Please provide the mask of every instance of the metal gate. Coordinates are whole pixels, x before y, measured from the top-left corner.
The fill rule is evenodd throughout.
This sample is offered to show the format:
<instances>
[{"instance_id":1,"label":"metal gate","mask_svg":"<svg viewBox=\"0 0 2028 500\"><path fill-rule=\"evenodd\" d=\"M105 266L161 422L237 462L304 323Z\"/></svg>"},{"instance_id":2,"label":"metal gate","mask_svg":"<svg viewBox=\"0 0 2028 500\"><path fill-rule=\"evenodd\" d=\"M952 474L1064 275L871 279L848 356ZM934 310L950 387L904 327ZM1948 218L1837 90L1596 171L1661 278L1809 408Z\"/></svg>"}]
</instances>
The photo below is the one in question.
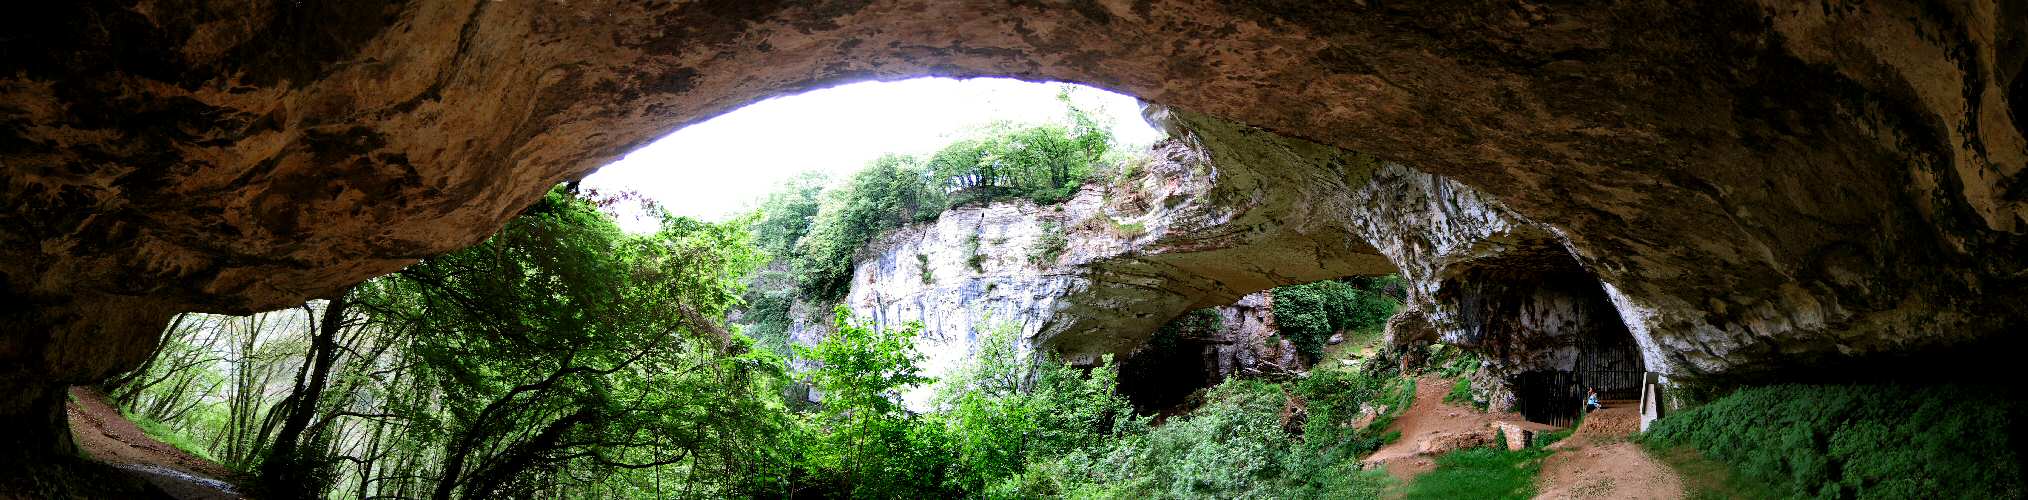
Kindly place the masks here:
<instances>
[{"instance_id":1,"label":"metal gate","mask_svg":"<svg viewBox=\"0 0 2028 500\"><path fill-rule=\"evenodd\" d=\"M1555 370L1551 371L1533 371L1520 374L1517 381L1516 409L1529 421L1564 427L1572 425L1582 402L1583 392L1573 372Z\"/></svg>"},{"instance_id":2,"label":"metal gate","mask_svg":"<svg viewBox=\"0 0 2028 500\"><path fill-rule=\"evenodd\" d=\"M1584 388L1596 388L1600 400L1639 400L1644 370L1630 335L1606 336L1594 336L1592 341L1580 347L1576 366L1577 382L1582 386L1579 390L1580 398Z\"/></svg>"}]
</instances>

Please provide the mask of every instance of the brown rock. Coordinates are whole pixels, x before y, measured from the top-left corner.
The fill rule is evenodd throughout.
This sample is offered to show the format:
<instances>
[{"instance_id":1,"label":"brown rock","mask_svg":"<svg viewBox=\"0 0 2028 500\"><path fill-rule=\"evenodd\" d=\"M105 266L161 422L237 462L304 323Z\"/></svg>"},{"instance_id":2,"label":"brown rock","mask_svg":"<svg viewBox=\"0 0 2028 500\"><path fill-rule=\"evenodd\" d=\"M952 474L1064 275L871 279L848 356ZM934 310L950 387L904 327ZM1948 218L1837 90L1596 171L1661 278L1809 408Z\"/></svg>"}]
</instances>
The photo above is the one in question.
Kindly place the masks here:
<instances>
[{"instance_id":1,"label":"brown rock","mask_svg":"<svg viewBox=\"0 0 2028 500\"><path fill-rule=\"evenodd\" d=\"M2028 317L2028 191L2024 189L2028 3L1875 1L1820 9L1766 1L1344 6L1184 1L1012 5L924 0L794 3L411 2L364 9L343 1L196 2L46 2L10 16L0 82L0 305L0 423L46 427L58 385L96 380L145 358L166 315L183 310L245 312L288 305L480 240L555 183L580 176L661 134L761 98L852 80L929 75L992 75L1085 82L1247 124L1242 137L1297 136L1452 178L1429 186L1469 186L1567 251L1582 271L1596 276L1648 362L1687 376L1735 373L1871 353L1957 346L1992 338ZM1477 246L1320 229L1299 234L1363 234L1389 258ZM1536 327L1486 346L1516 346L1517 363L1545 363L1532 340L1565 330ZM1251 274L1206 276L1226 303L1259 284ZM1562 289L1495 293L1598 311ZM48 432L27 432L0 447L61 448ZM1329 189L1344 169L1290 174ZM1272 220L1300 226L1319 222L1312 212L1287 211ZM1517 232L1493 231L1487 241L1536 246ZM1127 345L1086 336L1074 344L1101 351ZM1542 319L1599 317L1556 313Z\"/></svg>"}]
</instances>

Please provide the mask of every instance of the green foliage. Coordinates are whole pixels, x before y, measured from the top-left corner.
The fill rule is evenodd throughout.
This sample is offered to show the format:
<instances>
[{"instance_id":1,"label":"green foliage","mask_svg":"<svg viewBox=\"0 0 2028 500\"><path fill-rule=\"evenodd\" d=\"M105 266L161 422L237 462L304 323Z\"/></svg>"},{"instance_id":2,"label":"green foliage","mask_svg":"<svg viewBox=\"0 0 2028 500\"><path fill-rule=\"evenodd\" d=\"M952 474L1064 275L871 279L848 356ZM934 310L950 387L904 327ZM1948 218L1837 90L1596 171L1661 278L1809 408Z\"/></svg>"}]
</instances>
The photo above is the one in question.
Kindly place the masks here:
<instances>
[{"instance_id":1,"label":"green foliage","mask_svg":"<svg viewBox=\"0 0 2028 500\"><path fill-rule=\"evenodd\" d=\"M1744 389L1699 407L1668 416L1653 425L1644 442L1659 450L1686 445L1730 466L1745 478L1771 485L1781 496L1828 498L1908 498L1946 496L1965 498L2020 498L2025 494L2018 443L2024 405L2005 396L2005 392L1958 386L1843 385L1782 385Z\"/></svg>"},{"instance_id":2,"label":"green foliage","mask_svg":"<svg viewBox=\"0 0 2028 500\"><path fill-rule=\"evenodd\" d=\"M1348 370L1325 369L1313 371L1310 377L1298 381L1295 392L1306 402L1308 413L1303 429L1304 446L1329 462L1351 461L1368 454L1394 440L1381 432L1390 422L1359 428L1352 426L1359 417L1362 405L1384 399L1387 389L1385 380L1370 378ZM1400 408L1394 408L1394 415L1399 413Z\"/></svg>"},{"instance_id":3,"label":"green foliage","mask_svg":"<svg viewBox=\"0 0 2028 500\"><path fill-rule=\"evenodd\" d=\"M1328 280L1308 284L1279 287L1272 290L1274 317L1282 335L1291 340L1298 352L1313 361L1319 359L1330 336L1341 331L1375 329L1382 326L1399 305L1395 300L1374 292L1358 289L1342 281Z\"/></svg>"},{"instance_id":4,"label":"green foliage","mask_svg":"<svg viewBox=\"0 0 2028 500\"><path fill-rule=\"evenodd\" d=\"M1569 427L1535 434L1530 446L1537 448L1545 448L1567 438L1574 433L1580 424L1574 423Z\"/></svg>"},{"instance_id":5,"label":"green foliage","mask_svg":"<svg viewBox=\"0 0 2028 500\"><path fill-rule=\"evenodd\" d=\"M182 451L209 461L218 462L217 458L211 455L207 448L167 425L144 416L134 414L124 411L120 413L150 437L168 444Z\"/></svg>"},{"instance_id":6,"label":"green foliage","mask_svg":"<svg viewBox=\"0 0 2028 500\"><path fill-rule=\"evenodd\" d=\"M799 348L799 353L820 364L809 375L823 399L820 411L814 417L815 445L804 452L813 473L841 493L860 498L941 497L940 480L946 473L944 465L952 461L949 444L939 425L913 417L900 402L900 393L933 380L921 375L917 365L922 357L913 346L921 325L910 324L899 330L881 330L853 322L846 307L837 307L833 331L813 348Z\"/></svg>"},{"instance_id":7,"label":"green foliage","mask_svg":"<svg viewBox=\"0 0 2028 500\"><path fill-rule=\"evenodd\" d=\"M762 219L761 242L772 255L788 257L802 297L817 302L834 302L847 292L854 253L880 234L910 223L933 220L945 209L958 205L1023 197L1046 205L1066 200L1104 163L1115 161L1109 128L1072 104L1065 123L1031 125L993 124L948 145L926 158L890 154L875 160L838 187L824 194L813 212L801 199L814 197L813 183L792 184L780 204L772 196L768 202L781 209L767 213L811 214L806 229L786 253L775 235L796 234L794 222L769 217ZM1031 255L1039 263L1052 261L1063 245L1058 232L1055 252ZM976 270L982 270L983 259L975 257L966 261Z\"/></svg>"},{"instance_id":8,"label":"green foliage","mask_svg":"<svg viewBox=\"0 0 2028 500\"><path fill-rule=\"evenodd\" d=\"M1123 223L1110 217L1106 217L1106 220L1112 228L1114 233L1122 237L1130 239L1137 238L1147 233L1147 229L1144 223L1140 222L1135 222Z\"/></svg>"},{"instance_id":9,"label":"green foliage","mask_svg":"<svg viewBox=\"0 0 2028 500\"><path fill-rule=\"evenodd\" d=\"M754 338L760 347L783 357L791 356L789 330L794 321L790 313L799 291L795 273L791 267L797 243L807 234L819 210L826 178L819 172L808 172L793 178L768 195L747 219L753 221L748 227L752 234L754 246L768 256L770 264L757 269L750 279L740 318L745 327L744 333Z\"/></svg>"},{"instance_id":10,"label":"green foliage","mask_svg":"<svg viewBox=\"0 0 2028 500\"><path fill-rule=\"evenodd\" d=\"M854 256L861 248L881 233L909 223L934 219L944 208L943 193L926 183L927 173L915 158L889 154L874 160L864 169L851 176L845 184L826 193L808 230L795 244L791 265L799 289L804 298L818 302L831 302L843 297L848 288Z\"/></svg>"},{"instance_id":11,"label":"green foliage","mask_svg":"<svg viewBox=\"0 0 2028 500\"><path fill-rule=\"evenodd\" d=\"M1458 379L1444 399L1447 402L1457 404L1465 404L1471 402L1470 380L1466 379Z\"/></svg>"},{"instance_id":12,"label":"green foliage","mask_svg":"<svg viewBox=\"0 0 2028 500\"><path fill-rule=\"evenodd\" d=\"M990 125L970 137L956 141L930 156L926 163L932 174L932 184L956 190L956 204L1022 197L1043 204L1057 203L1068 199L1076 190L1106 159L1114 144L1109 128L1072 103L1065 92L1058 97L1068 108L1068 123L1019 126L1003 123Z\"/></svg>"},{"instance_id":13,"label":"green foliage","mask_svg":"<svg viewBox=\"0 0 2028 500\"><path fill-rule=\"evenodd\" d=\"M1317 370L1310 378L1288 385L1256 380L1229 380L1208 391L1205 404L1188 415L1170 418L1165 424L1142 431L1129 431L1099 446L1070 450L1046 461L1034 463L1007 492L1019 497L1053 496L1083 498L1374 498L1392 481L1382 471L1361 469L1359 458L1400 435L1376 431L1385 425L1354 429L1361 405L1386 392L1391 383L1342 370ZM1292 399L1306 402L1309 415L1296 426L1284 413Z\"/></svg>"},{"instance_id":14,"label":"green foliage","mask_svg":"<svg viewBox=\"0 0 2028 500\"><path fill-rule=\"evenodd\" d=\"M977 234L971 234L964 239L962 251L966 256L966 264L975 272L984 272L984 264L986 256L980 252L980 236Z\"/></svg>"},{"instance_id":15,"label":"green foliage","mask_svg":"<svg viewBox=\"0 0 2028 500\"><path fill-rule=\"evenodd\" d=\"M1036 478L1026 476L1031 461L1098 446L1136 423L1126 400L1115 392L1117 372L1109 357L1086 373L1050 359L1034 364L1018 355L1018 329L1012 324L988 324L970 363L956 370L938 389L938 405L946 430L957 445L958 459L949 485L954 489L989 497L1019 496L1025 482ZM1027 392L1020 390L1028 365L1037 369Z\"/></svg>"},{"instance_id":16,"label":"green foliage","mask_svg":"<svg viewBox=\"0 0 2028 500\"><path fill-rule=\"evenodd\" d=\"M1435 469L1417 477L1406 487L1404 499L1526 499L1535 496L1535 483L1540 467L1540 459L1550 454L1547 450L1533 449L1510 451L1501 448L1474 448L1453 451L1437 457Z\"/></svg>"},{"instance_id":17,"label":"green foliage","mask_svg":"<svg viewBox=\"0 0 2028 500\"><path fill-rule=\"evenodd\" d=\"M410 385L396 390L429 396L388 411L409 415L412 426L399 432L412 443L440 449L443 459L436 497L452 489L466 496L513 495L570 478L596 483L620 482L640 464L673 462L727 481L689 485L701 491L733 492L766 486L732 481L780 477L780 465L753 451L771 448L784 424L770 394L783 369L771 352L749 350L750 340L728 336L715 324L741 296L745 276L760 261L743 223L712 224L666 216L658 233L629 236L590 205L559 189L480 245L422 262L361 289L360 299L375 321L421 333L403 338L394 365L414 364ZM637 439L642 435L664 436L654 442Z\"/></svg>"},{"instance_id":18,"label":"green foliage","mask_svg":"<svg viewBox=\"0 0 2028 500\"><path fill-rule=\"evenodd\" d=\"M820 209L821 194L827 180L823 173L812 171L800 174L783 183L779 188L765 197L756 211L758 216L749 227L756 248L772 257L783 258L790 256L796 244L809 230Z\"/></svg>"},{"instance_id":19,"label":"green foliage","mask_svg":"<svg viewBox=\"0 0 2028 500\"><path fill-rule=\"evenodd\" d=\"M1686 497L1691 500L1764 499L1784 498L1768 484L1743 477L1724 464L1707 458L1693 448L1682 446L1671 447L1649 446L1650 454L1673 469L1683 481Z\"/></svg>"},{"instance_id":20,"label":"green foliage","mask_svg":"<svg viewBox=\"0 0 2028 500\"><path fill-rule=\"evenodd\" d=\"M918 253L916 256L920 277L921 283L927 285L934 283L934 276L929 262L929 258L927 254Z\"/></svg>"},{"instance_id":21,"label":"green foliage","mask_svg":"<svg viewBox=\"0 0 2028 500\"><path fill-rule=\"evenodd\" d=\"M1446 396L1445 401L1449 403L1474 407L1482 411L1486 410L1487 404L1474 399L1471 388L1471 380L1468 378L1458 378L1449 392Z\"/></svg>"},{"instance_id":22,"label":"green foliage","mask_svg":"<svg viewBox=\"0 0 2028 500\"><path fill-rule=\"evenodd\" d=\"M1433 352L1430 357L1430 365L1435 367L1438 375L1445 378L1460 378L1477 371L1483 365L1477 354L1457 347L1444 344L1433 344L1430 348Z\"/></svg>"},{"instance_id":23,"label":"green foliage","mask_svg":"<svg viewBox=\"0 0 2028 500\"><path fill-rule=\"evenodd\" d=\"M1042 232L1031 248L1029 257L1030 263L1037 266L1046 267L1055 263L1068 246L1064 228L1055 222L1043 222Z\"/></svg>"}]
</instances>

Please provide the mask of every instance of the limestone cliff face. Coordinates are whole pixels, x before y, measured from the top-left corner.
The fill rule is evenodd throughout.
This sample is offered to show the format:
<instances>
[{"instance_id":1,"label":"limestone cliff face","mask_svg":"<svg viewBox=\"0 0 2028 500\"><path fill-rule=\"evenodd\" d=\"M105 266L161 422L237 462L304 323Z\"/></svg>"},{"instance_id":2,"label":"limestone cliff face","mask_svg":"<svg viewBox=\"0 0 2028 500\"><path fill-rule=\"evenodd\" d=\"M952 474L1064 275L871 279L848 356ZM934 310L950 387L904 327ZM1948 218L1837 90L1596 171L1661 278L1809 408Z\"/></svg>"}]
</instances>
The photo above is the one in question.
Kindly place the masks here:
<instances>
[{"instance_id":1,"label":"limestone cliff face","mask_svg":"<svg viewBox=\"0 0 2028 500\"><path fill-rule=\"evenodd\" d=\"M2008 341L2028 317L2028 138L2028 3L1994 0L1832 2L1805 6L1770 0L1325 5L1195 0L1016 4L914 0L815 2L408 2L143 0L39 3L7 17L0 52L0 304L0 417L43 427L62 384L96 380L143 360L169 314L181 310L244 312L296 303L482 239L555 183L578 176L661 134L758 99L855 79L985 75L1084 82L1320 144L1359 152L1455 180L1544 229L1601 288L1655 364L1691 377L1790 368L1842 357ZM1169 296L1177 306L1228 304L1260 276L1307 277L1270 263L1253 272L1240 254L1212 251L1097 266L1091 286L1220 291ZM1327 202L1244 212L1207 239L1212 246L1283 227L1345 233ZM1220 182L1222 207L1292 188L1303 197L1359 187L1329 166L1260 171L1268 191ZM1094 353L1134 344L1066 328L1059 341ZM1118 303L1060 301L1060 310L1116 310ZM1201 277L1166 285L1172 267L1205 269ZM1162 245L1188 247L1192 238L1171 233Z\"/></svg>"},{"instance_id":2,"label":"limestone cliff face","mask_svg":"<svg viewBox=\"0 0 2028 500\"><path fill-rule=\"evenodd\" d=\"M1181 139L1161 142L1152 149L1153 159L1126 178L1090 183L1064 204L1044 206L1017 200L948 210L932 223L913 225L886 234L861 250L845 303L857 315L885 328L916 322L925 327L917 346L926 354L925 371L934 376L965 360L982 328L1004 325L1019 330L1025 348L1045 347L1076 363L1091 363L1106 353L1125 359L1165 322L1190 309L1218 306L1228 328L1212 338L1189 339L1206 353L1196 370L1212 381L1247 370L1297 370L1287 343L1273 338L1267 295L1254 293L1274 286L1354 275L1385 274L1392 269L1385 259L1336 224L1286 225L1273 222L1329 196L1328 192L1281 188L1291 184L1262 184L1257 171L1213 166L1194 134ZM791 336L802 343L818 341L822 331L804 323ZM1313 153L1350 160L1355 154L1321 147Z\"/></svg>"}]
</instances>

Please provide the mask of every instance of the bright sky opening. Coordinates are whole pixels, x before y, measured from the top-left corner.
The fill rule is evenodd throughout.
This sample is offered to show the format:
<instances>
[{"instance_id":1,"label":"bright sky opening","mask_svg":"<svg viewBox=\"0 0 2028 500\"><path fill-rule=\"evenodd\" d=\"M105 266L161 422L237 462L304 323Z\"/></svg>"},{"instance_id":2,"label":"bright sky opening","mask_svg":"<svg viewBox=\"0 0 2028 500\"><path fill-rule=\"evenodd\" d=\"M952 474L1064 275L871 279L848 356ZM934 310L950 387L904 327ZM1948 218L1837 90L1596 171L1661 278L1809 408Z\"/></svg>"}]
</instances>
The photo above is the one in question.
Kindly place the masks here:
<instances>
[{"instance_id":1,"label":"bright sky opening","mask_svg":"<svg viewBox=\"0 0 2028 500\"><path fill-rule=\"evenodd\" d=\"M603 167L585 180L585 186L604 191L634 190L659 203L673 214L718 221L742 213L785 180L804 171L825 171L835 182L886 152L926 155L982 125L997 121L1024 123L1062 122L1068 110L1055 98L1059 90L1068 86L1073 102L1109 124L1122 147L1143 148L1163 136L1142 119L1136 99L1094 88L1058 83L1036 83L1007 79L966 79L926 78L891 82L861 82L762 101L679 130ZM651 222L621 220L629 231L652 231Z\"/></svg>"}]
</instances>

